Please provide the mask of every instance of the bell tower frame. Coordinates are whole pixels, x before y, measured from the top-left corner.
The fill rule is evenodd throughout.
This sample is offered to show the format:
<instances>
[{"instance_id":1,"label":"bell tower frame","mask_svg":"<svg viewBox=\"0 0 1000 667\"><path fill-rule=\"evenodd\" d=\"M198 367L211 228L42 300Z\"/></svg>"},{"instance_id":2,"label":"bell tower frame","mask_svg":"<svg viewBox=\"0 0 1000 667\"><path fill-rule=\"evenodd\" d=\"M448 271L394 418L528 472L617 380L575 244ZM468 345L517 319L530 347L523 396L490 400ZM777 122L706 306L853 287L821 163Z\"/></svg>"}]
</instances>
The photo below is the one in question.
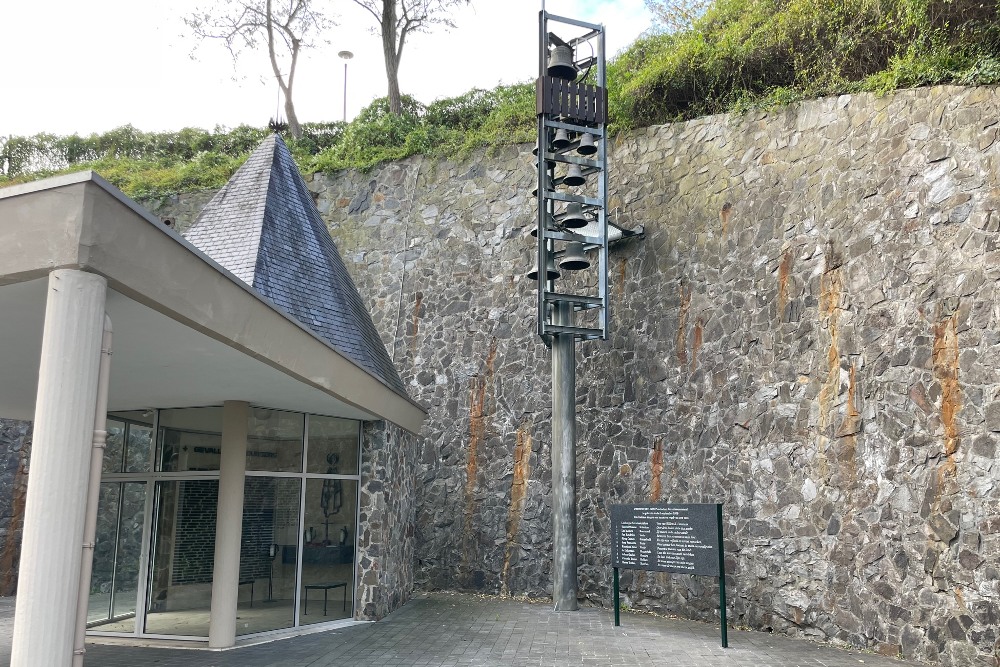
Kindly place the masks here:
<instances>
[{"instance_id":1,"label":"bell tower frame","mask_svg":"<svg viewBox=\"0 0 1000 667\"><path fill-rule=\"evenodd\" d=\"M539 15L539 74L536 85L537 141L537 253L536 260L537 332L551 349L552 383L552 488L553 602L555 611L578 610L576 473L575 368L576 340L607 340L609 320L608 295L607 140L607 105L604 26L546 13L544 6ZM598 255L596 294L588 280L574 280L571 287L557 291L554 282L556 260L568 270L590 266L586 254ZM581 34L566 41L550 31L550 25ZM590 50L583 58L577 57L589 44Z\"/></svg>"}]
</instances>

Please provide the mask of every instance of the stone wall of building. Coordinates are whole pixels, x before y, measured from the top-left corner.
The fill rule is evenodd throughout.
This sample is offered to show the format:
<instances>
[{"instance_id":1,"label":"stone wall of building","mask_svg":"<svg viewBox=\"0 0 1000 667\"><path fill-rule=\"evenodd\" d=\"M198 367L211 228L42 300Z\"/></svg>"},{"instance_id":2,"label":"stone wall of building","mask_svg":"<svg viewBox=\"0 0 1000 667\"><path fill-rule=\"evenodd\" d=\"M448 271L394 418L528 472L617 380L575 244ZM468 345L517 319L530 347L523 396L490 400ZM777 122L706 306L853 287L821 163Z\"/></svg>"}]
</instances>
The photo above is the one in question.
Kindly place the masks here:
<instances>
[{"instance_id":1,"label":"stone wall of building","mask_svg":"<svg viewBox=\"0 0 1000 667\"><path fill-rule=\"evenodd\" d=\"M998 95L994 89L937 88L813 101L770 114L714 117L638 131L612 142L611 206L618 222L647 232L611 252L613 331L610 340L578 346L578 453L580 592L592 604L610 603L609 504L652 501L725 502L731 617L735 624L813 637L946 664L994 664L1000 619L1000 471L994 463L1000 420L1000 307L996 291L1000 214ZM547 350L534 334L532 285L521 277L530 265L523 233L533 224L532 159L525 145L454 162L415 158L367 172L316 175L309 184L413 396L431 409L419 446L414 575L417 587L547 596L550 589L549 364ZM624 581L628 605L706 619L715 617L715 584L709 579L629 572Z\"/></svg>"},{"instance_id":2,"label":"stone wall of building","mask_svg":"<svg viewBox=\"0 0 1000 667\"><path fill-rule=\"evenodd\" d=\"M28 461L30 453L32 428L31 422L4 419L0 418L0 596L13 595L16 591L27 484Z\"/></svg>"},{"instance_id":3,"label":"stone wall of building","mask_svg":"<svg viewBox=\"0 0 1000 667\"><path fill-rule=\"evenodd\" d=\"M358 525L357 592L357 617L369 620L380 620L409 600L414 588L415 512L414 482L416 467L416 438L388 422L365 422L363 427L360 502Z\"/></svg>"}]
</instances>

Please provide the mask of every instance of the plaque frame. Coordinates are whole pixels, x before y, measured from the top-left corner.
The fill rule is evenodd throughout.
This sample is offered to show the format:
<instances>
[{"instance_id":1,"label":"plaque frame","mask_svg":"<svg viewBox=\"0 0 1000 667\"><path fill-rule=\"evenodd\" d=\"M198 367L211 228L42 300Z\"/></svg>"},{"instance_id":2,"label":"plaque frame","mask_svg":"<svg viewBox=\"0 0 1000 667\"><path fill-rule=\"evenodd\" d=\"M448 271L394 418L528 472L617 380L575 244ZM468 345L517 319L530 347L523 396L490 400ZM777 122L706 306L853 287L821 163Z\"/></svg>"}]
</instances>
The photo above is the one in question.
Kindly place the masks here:
<instances>
[{"instance_id":1,"label":"plaque frame","mask_svg":"<svg viewBox=\"0 0 1000 667\"><path fill-rule=\"evenodd\" d=\"M728 648L727 615L726 609L725 553L723 540L723 507L721 503L714 504L647 503L642 505L614 505L611 507L612 516L613 605L614 605L614 626L620 626L620 585L619 585L619 568L694 574L695 576L717 576L719 582L720 635L722 648ZM681 532L689 533L694 531L690 528L690 520L681 518L679 514L687 514L692 508L697 508L702 523L707 510L714 505L715 544L718 556L718 570L706 574L704 561L696 565L693 556L690 563L683 566L660 562L658 551L654 554L654 559L642 564L638 558L624 566L621 551L623 539L623 522L620 520L625 513L655 514L657 510L661 510L659 521L666 523L669 518L671 526L681 526ZM657 518L630 517L629 527L644 523L650 524L649 535L656 535L655 524L659 523ZM659 542L649 548L659 549ZM681 525L684 520L688 520L688 526Z\"/></svg>"}]
</instances>

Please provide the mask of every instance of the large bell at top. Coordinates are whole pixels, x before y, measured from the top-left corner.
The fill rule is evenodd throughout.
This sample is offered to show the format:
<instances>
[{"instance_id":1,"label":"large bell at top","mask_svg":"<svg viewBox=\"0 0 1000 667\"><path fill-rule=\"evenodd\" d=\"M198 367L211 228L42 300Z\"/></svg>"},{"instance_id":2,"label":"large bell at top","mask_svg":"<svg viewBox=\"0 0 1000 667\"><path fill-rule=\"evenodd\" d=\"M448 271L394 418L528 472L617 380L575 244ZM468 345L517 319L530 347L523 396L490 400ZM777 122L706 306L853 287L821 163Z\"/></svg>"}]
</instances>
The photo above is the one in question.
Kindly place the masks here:
<instances>
[{"instance_id":1,"label":"large bell at top","mask_svg":"<svg viewBox=\"0 0 1000 667\"><path fill-rule=\"evenodd\" d=\"M545 280L557 280L562 274L556 269L553 257L550 254L547 261L546 274ZM533 265L530 271L526 274L526 278L530 280L538 280L539 274L537 260Z\"/></svg>"},{"instance_id":2,"label":"large bell at top","mask_svg":"<svg viewBox=\"0 0 1000 667\"><path fill-rule=\"evenodd\" d=\"M574 271L583 270L589 268L591 264L585 253L583 244L574 242L567 244L566 248L559 261L559 267L565 270Z\"/></svg>"},{"instance_id":3,"label":"large bell at top","mask_svg":"<svg viewBox=\"0 0 1000 667\"><path fill-rule=\"evenodd\" d=\"M568 186L579 186L584 184L586 180L579 165L570 164L567 170L567 173L562 182Z\"/></svg>"},{"instance_id":4,"label":"large bell at top","mask_svg":"<svg viewBox=\"0 0 1000 667\"><path fill-rule=\"evenodd\" d=\"M593 135L589 133L584 133L580 138L579 144L577 150L578 153L586 156L595 154L598 149Z\"/></svg>"},{"instance_id":5,"label":"large bell at top","mask_svg":"<svg viewBox=\"0 0 1000 667\"><path fill-rule=\"evenodd\" d=\"M583 205L579 203L574 202L568 204L565 214L559 222L565 227L572 229L579 229L585 227L589 224L589 220L585 215Z\"/></svg>"},{"instance_id":6,"label":"large bell at top","mask_svg":"<svg viewBox=\"0 0 1000 667\"><path fill-rule=\"evenodd\" d=\"M573 48L567 45L558 45L553 48L550 53L547 71L549 76L562 79L569 81L574 81L578 74L578 70L573 61Z\"/></svg>"}]
</instances>

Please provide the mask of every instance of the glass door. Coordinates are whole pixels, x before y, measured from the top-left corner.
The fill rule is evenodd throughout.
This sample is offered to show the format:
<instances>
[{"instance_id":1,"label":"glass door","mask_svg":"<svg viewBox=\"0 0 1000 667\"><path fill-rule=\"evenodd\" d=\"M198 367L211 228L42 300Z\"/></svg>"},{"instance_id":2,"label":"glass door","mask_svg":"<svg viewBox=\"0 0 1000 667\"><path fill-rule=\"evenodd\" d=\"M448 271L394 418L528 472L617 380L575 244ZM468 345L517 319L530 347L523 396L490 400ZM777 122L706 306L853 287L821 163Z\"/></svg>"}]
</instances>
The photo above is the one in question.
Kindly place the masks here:
<instances>
[{"instance_id":1,"label":"glass door","mask_svg":"<svg viewBox=\"0 0 1000 667\"><path fill-rule=\"evenodd\" d=\"M129 478L143 477L150 467L152 432L151 413L125 413L109 417L106 428L107 434L105 454L102 468L107 478L100 486L96 536L88 614L88 628L104 632L134 633L139 582L144 558L144 532L147 501L147 481Z\"/></svg>"},{"instance_id":2,"label":"glass door","mask_svg":"<svg viewBox=\"0 0 1000 667\"><path fill-rule=\"evenodd\" d=\"M137 591L142 555L143 522L146 496L146 484L142 482L110 482L101 484L97 531L88 615L88 627L109 632L134 632Z\"/></svg>"}]
</instances>

